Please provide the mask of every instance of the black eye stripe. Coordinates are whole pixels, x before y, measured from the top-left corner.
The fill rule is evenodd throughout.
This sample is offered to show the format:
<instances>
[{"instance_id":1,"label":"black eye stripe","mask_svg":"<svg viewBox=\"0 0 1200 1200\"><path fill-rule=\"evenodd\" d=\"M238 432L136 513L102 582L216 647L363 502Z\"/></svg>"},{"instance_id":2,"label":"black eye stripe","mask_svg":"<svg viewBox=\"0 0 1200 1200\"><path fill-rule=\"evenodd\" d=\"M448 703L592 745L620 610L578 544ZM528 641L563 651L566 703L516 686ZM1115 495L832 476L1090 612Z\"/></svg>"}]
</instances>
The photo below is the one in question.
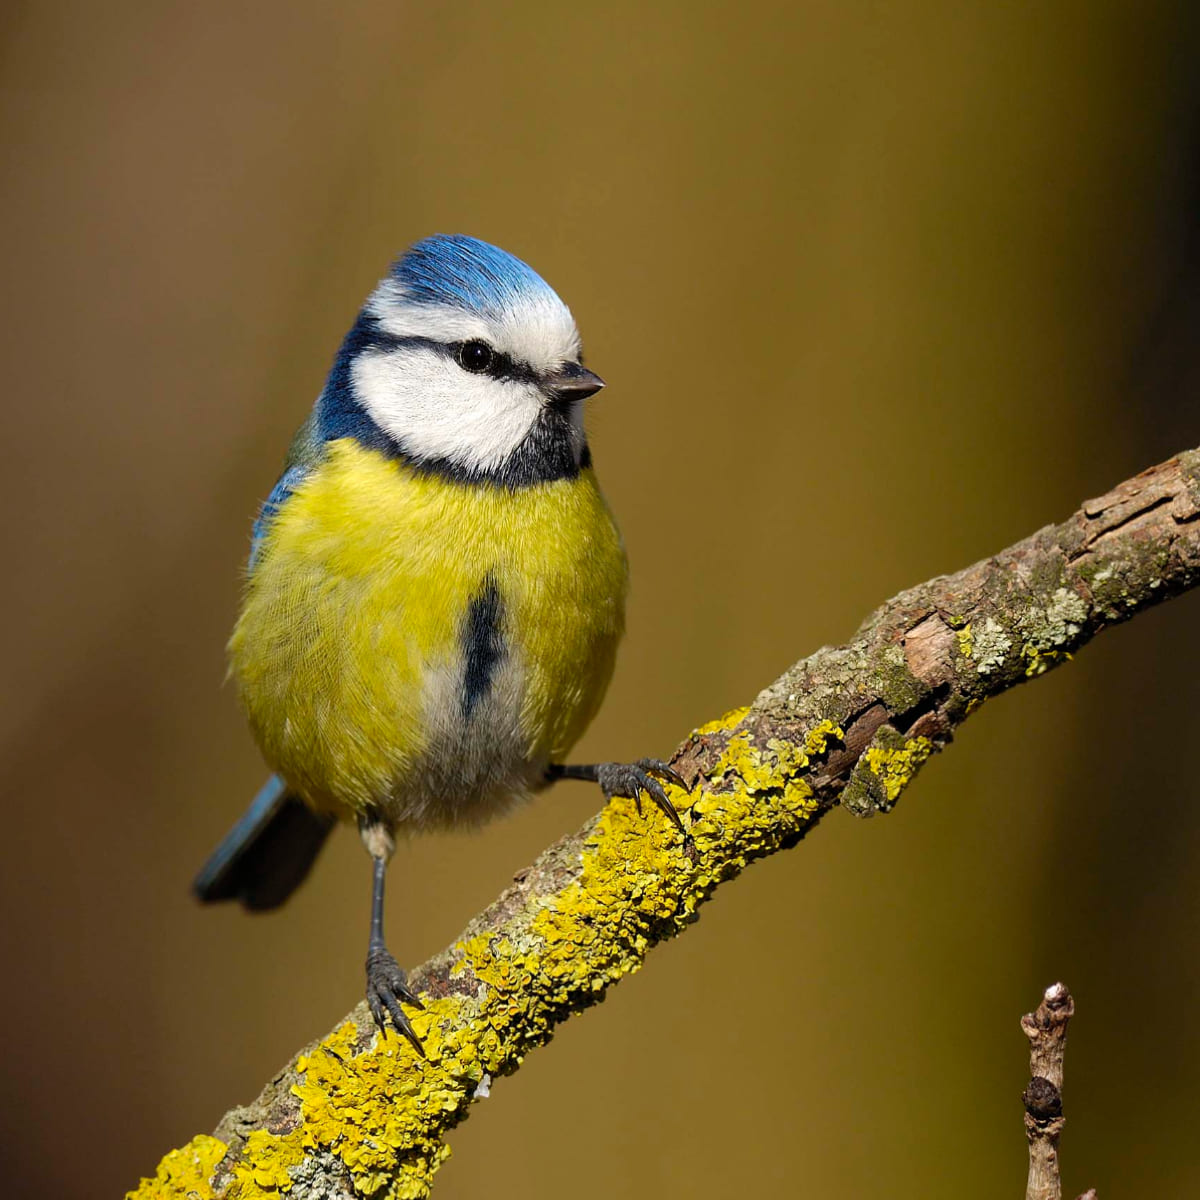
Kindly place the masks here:
<instances>
[{"instance_id":1,"label":"black eye stripe","mask_svg":"<svg viewBox=\"0 0 1200 1200\"><path fill-rule=\"evenodd\" d=\"M369 336L363 339L362 348L383 350L407 348L424 348L449 357L461 366L460 353L466 342L447 343L417 335L391 335L377 326L369 330ZM487 375L500 380L537 383L539 379L537 372L527 364L515 361L510 356L489 347L492 351L492 361L486 370L474 372ZM471 339L479 344L488 345L480 339Z\"/></svg>"},{"instance_id":2,"label":"black eye stripe","mask_svg":"<svg viewBox=\"0 0 1200 1200\"><path fill-rule=\"evenodd\" d=\"M495 349L480 340L472 340L462 343L456 343L446 347L463 369L476 374L485 374L498 380L530 382L537 382L537 373L526 364L516 362L508 355ZM476 347L485 349L490 355L485 366L473 367L464 362L464 355L477 354Z\"/></svg>"}]
</instances>

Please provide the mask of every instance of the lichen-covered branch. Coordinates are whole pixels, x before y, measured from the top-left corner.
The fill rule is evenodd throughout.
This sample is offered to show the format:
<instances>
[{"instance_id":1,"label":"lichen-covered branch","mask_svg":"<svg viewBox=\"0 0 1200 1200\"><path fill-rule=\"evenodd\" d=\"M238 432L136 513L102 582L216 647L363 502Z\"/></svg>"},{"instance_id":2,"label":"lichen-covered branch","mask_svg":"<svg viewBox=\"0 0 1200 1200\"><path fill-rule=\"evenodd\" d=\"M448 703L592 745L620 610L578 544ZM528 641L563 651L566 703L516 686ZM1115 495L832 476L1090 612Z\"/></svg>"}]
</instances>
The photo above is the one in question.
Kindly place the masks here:
<instances>
[{"instance_id":1,"label":"lichen-covered branch","mask_svg":"<svg viewBox=\"0 0 1200 1200\"><path fill-rule=\"evenodd\" d=\"M377 1036L362 1003L328 1036L304 1049L251 1105L228 1112L216 1130L169 1154L135 1197L295 1197L424 1196L447 1153L445 1133L463 1119L487 1078L513 1072L564 1017L598 1000L608 986L639 967L653 943L681 932L719 884L737 875L749 862L797 843L837 803L862 816L888 810L926 759L949 742L955 728L988 698L1062 663L1101 630L1200 582L1200 451L1190 451L1137 477L994 557L903 593L876 611L847 646L821 649L789 670L750 705L697 729L676 752L672 762L694 788L671 793L692 836L686 853L673 828L652 809L640 816L632 802L615 801L577 833L553 845L448 948L409 976L428 1008L413 1019L429 1054L424 1062L396 1035Z\"/></svg>"}]
</instances>

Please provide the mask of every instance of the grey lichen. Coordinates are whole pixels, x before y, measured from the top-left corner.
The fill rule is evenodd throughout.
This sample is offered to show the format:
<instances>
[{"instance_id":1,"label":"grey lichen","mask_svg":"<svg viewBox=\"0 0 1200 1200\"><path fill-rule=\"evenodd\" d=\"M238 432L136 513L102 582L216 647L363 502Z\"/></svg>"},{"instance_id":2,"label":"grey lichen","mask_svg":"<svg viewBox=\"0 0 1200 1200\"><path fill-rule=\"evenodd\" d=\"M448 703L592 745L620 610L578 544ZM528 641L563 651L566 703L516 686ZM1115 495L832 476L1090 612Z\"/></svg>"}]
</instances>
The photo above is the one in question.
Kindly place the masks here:
<instances>
[{"instance_id":1,"label":"grey lichen","mask_svg":"<svg viewBox=\"0 0 1200 1200\"><path fill-rule=\"evenodd\" d=\"M1004 664L1007 653L1013 646L1013 639L993 616L989 616L978 629L973 638L973 656L978 674L987 675L1001 668Z\"/></svg>"},{"instance_id":2,"label":"grey lichen","mask_svg":"<svg viewBox=\"0 0 1200 1200\"><path fill-rule=\"evenodd\" d=\"M1077 593L1061 586L1054 592L1047 607L1041 612L1033 611L1026 615L1023 631L1027 645L1037 651L1045 651L1058 649L1072 642L1080 633L1088 618L1089 611L1086 603Z\"/></svg>"},{"instance_id":3,"label":"grey lichen","mask_svg":"<svg viewBox=\"0 0 1200 1200\"><path fill-rule=\"evenodd\" d=\"M326 1150L315 1150L301 1163L289 1169L292 1185L289 1195L293 1200L358 1200L360 1194L354 1187L350 1174L345 1165L332 1153Z\"/></svg>"}]
</instances>

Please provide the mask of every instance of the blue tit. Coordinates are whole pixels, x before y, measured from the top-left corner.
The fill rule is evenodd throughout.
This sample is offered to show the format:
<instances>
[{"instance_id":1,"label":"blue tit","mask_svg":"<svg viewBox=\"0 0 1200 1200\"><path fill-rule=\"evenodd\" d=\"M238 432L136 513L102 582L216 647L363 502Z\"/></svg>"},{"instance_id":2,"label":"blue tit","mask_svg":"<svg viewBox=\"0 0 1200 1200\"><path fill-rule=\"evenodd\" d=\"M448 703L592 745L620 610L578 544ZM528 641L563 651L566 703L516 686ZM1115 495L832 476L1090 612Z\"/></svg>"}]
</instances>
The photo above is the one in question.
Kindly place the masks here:
<instances>
[{"instance_id":1,"label":"blue tit","mask_svg":"<svg viewBox=\"0 0 1200 1200\"><path fill-rule=\"evenodd\" d=\"M252 911L277 907L298 887L337 820L354 820L373 862L373 893L367 963L367 999L381 1030L387 1017L421 1050L402 1004L421 1006L383 938L384 880L397 832L480 823L562 777L598 781L607 797L648 795L683 830L660 779L683 782L660 760L568 766L562 761L594 716L608 686L623 625L628 566L619 533L596 480L583 422L584 402L605 385L582 361L579 333L567 307L539 275L512 255L472 237L439 235L420 241L398 260L361 309L255 523L243 602L229 645L231 672L254 735L274 774L198 875L193 890L204 901L235 899Z\"/></svg>"}]
</instances>

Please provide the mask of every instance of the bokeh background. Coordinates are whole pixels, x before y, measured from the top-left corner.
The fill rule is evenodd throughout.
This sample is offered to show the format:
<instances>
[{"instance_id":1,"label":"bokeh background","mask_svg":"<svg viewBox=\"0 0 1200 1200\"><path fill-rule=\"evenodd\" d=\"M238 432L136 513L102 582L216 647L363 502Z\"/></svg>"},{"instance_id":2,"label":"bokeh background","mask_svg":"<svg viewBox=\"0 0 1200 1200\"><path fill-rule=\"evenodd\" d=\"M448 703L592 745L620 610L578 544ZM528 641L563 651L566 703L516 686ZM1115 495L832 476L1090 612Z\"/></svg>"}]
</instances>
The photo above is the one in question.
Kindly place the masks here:
<instances>
[{"instance_id":1,"label":"bokeh background","mask_svg":"<svg viewBox=\"0 0 1200 1200\"><path fill-rule=\"evenodd\" d=\"M749 699L794 658L849 635L873 605L905 586L986 555L1200 437L1196 400L1200 311L1200 26L1187 0L1059 0L1046 4L818 0L773 4L278 2L232 5L9 2L0 16L0 235L3 378L0 932L4 1174L8 1196L115 1197L173 1147L252 1096L298 1046L329 1028L360 996L369 870L354 837L340 836L294 903L269 919L194 907L187 882L264 775L222 673L251 521L358 305L398 249L431 231L470 231L523 255L568 298L608 388L592 412L594 455L635 564L629 634L608 703L579 751L582 760L668 752L691 727ZM810 840L723 889L693 929L495 1089L453 1138L441 1197L839 1196L1021 1195L1026 1159L1019 1099L1028 1061L1017 1018L1060 976L1079 1000L1067 1065L1066 1187L1113 1197L1200 1193L1199 1118L1200 596L1186 597L1107 635L1069 667L986 708L888 818L862 823L835 812ZM413 964L439 949L542 848L598 807L593 789L565 786L481 835L431 837L400 848L388 897L394 945Z\"/></svg>"}]
</instances>

